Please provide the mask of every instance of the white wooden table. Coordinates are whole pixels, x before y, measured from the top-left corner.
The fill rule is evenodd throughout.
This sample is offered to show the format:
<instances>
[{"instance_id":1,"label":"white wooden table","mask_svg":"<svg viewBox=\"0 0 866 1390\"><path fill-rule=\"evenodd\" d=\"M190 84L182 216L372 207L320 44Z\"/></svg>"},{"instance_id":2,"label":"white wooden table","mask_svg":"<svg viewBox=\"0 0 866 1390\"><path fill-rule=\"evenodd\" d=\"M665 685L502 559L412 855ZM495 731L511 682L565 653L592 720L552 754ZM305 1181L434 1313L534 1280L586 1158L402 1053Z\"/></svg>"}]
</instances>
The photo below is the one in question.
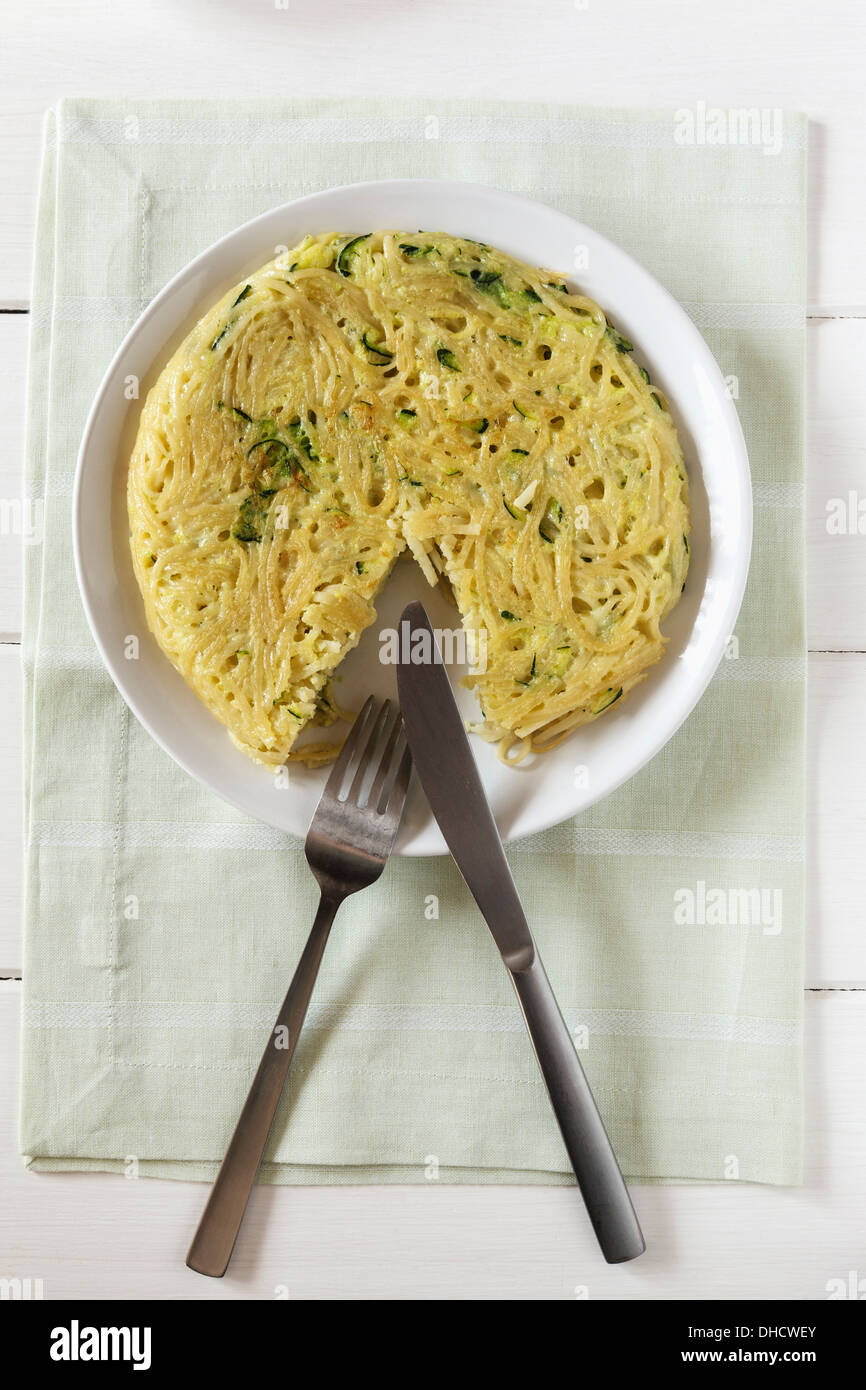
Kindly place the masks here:
<instances>
[{"instance_id":1,"label":"white wooden table","mask_svg":"<svg viewBox=\"0 0 866 1390\"><path fill-rule=\"evenodd\" d=\"M859 376L866 357L866 105L863 98L866 9L855 0L702 0L553 0L538 6L515 0L440 0L428 6L399 0L334 0L313 7L294 0L141 0L135 5L107 6L100 0L43 0L35 6L0 0L4 51L0 58L0 498L19 497L31 262L42 111L60 96L240 95L259 90L284 94L475 95L610 104L758 106L802 109L811 117L808 376L809 784L807 999L808 1136L806 1182L801 1191L732 1186L641 1187L636 1194L650 1252L632 1267L604 1268L577 1200L568 1189L343 1188L258 1190L229 1275L221 1282L205 1281L183 1268L183 1254L203 1201L201 1186L93 1175L29 1176L17 1156L14 1101L21 966L20 934L21 842L20 556L16 541L0 536L0 1033L0 1275L42 1279L45 1297L202 1298L821 1298L866 1278L866 844L866 535L830 536L825 525L828 499L866 496L866 405Z\"/></svg>"}]
</instances>

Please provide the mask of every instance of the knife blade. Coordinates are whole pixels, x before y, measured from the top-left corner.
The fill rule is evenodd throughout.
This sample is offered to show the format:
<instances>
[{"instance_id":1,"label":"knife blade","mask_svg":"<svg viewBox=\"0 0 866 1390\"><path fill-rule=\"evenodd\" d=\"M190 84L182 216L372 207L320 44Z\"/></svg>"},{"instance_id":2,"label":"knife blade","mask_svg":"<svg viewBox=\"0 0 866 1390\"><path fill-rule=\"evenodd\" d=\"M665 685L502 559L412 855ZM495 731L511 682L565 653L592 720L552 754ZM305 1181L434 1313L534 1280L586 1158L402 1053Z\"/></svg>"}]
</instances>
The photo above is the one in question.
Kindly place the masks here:
<instances>
[{"instance_id":1,"label":"knife blade","mask_svg":"<svg viewBox=\"0 0 866 1390\"><path fill-rule=\"evenodd\" d=\"M409 604L401 617L411 633L418 631L430 634L423 644L415 641L415 655L426 659L412 662L413 639L401 645L409 660L398 664L397 681L406 734L412 748L416 770L437 823L492 933L506 964L513 970L530 966L534 953L534 943L477 769L436 640L422 603Z\"/></svg>"},{"instance_id":2,"label":"knife blade","mask_svg":"<svg viewBox=\"0 0 866 1390\"><path fill-rule=\"evenodd\" d=\"M423 605L414 601L403 611L397 681L404 726L417 774L446 843L491 932L511 978L576 1178L605 1259L614 1264L638 1257L646 1245L615 1156L567 1028L546 975L518 895L434 633Z\"/></svg>"}]
</instances>

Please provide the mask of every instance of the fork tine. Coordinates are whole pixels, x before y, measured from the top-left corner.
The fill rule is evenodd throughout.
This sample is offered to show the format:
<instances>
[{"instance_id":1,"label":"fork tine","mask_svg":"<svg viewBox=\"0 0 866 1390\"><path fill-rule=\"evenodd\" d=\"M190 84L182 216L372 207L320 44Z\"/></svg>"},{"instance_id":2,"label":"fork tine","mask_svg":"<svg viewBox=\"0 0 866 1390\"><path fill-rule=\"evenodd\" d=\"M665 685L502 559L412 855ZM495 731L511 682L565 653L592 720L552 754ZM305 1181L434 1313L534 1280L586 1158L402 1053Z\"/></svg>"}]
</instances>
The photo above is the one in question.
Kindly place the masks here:
<instances>
[{"instance_id":1,"label":"fork tine","mask_svg":"<svg viewBox=\"0 0 866 1390\"><path fill-rule=\"evenodd\" d=\"M384 808L379 805L384 785L395 762L394 753L402 732L402 720L399 709L395 709L387 738L376 775L369 793L368 804L380 811Z\"/></svg>"},{"instance_id":2,"label":"fork tine","mask_svg":"<svg viewBox=\"0 0 866 1390\"><path fill-rule=\"evenodd\" d=\"M375 719L370 722L370 731L368 737L365 729L364 745L359 763L346 798L348 802L358 804L363 783L369 770L370 762L379 742L391 710L391 704L390 700L385 700L376 715Z\"/></svg>"},{"instance_id":3,"label":"fork tine","mask_svg":"<svg viewBox=\"0 0 866 1390\"><path fill-rule=\"evenodd\" d=\"M404 750L393 783L387 794L386 805L376 808L393 816L395 821L394 835L399 825L404 803L407 795L412 768L412 758L411 751L405 741L405 734L403 738ZM381 800L386 800L384 794Z\"/></svg>"},{"instance_id":4,"label":"fork tine","mask_svg":"<svg viewBox=\"0 0 866 1390\"><path fill-rule=\"evenodd\" d=\"M374 881L381 873L393 849L399 828L410 780L412 762L400 712L391 701L379 702L369 698L359 714L321 797L306 838L304 853L322 888L342 884L344 893L352 893ZM349 777L353 778L347 794L341 799L341 791ZM370 789L361 805L361 794L369 781Z\"/></svg>"},{"instance_id":5,"label":"fork tine","mask_svg":"<svg viewBox=\"0 0 866 1390\"><path fill-rule=\"evenodd\" d=\"M355 719L326 783L324 794L330 794L337 797L347 772L359 745L365 726L369 724L369 716L376 703L375 697L370 695Z\"/></svg>"}]
</instances>

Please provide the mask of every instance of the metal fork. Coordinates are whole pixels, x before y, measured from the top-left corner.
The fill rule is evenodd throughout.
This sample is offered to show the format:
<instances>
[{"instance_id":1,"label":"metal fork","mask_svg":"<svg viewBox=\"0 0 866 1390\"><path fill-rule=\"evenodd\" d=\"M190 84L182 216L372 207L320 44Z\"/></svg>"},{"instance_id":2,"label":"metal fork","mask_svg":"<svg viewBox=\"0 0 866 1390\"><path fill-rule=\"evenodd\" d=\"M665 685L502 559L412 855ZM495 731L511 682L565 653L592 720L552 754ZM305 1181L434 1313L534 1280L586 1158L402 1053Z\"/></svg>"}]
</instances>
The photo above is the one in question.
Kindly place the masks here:
<instances>
[{"instance_id":1,"label":"metal fork","mask_svg":"<svg viewBox=\"0 0 866 1390\"><path fill-rule=\"evenodd\" d=\"M381 875L394 844L409 785L411 761L399 712L386 700L380 707L371 696L357 717L326 784L305 842L305 855L322 892L314 923L187 1255L186 1266L201 1274L220 1278L226 1271L270 1132L336 912L346 897L373 883Z\"/></svg>"}]
</instances>

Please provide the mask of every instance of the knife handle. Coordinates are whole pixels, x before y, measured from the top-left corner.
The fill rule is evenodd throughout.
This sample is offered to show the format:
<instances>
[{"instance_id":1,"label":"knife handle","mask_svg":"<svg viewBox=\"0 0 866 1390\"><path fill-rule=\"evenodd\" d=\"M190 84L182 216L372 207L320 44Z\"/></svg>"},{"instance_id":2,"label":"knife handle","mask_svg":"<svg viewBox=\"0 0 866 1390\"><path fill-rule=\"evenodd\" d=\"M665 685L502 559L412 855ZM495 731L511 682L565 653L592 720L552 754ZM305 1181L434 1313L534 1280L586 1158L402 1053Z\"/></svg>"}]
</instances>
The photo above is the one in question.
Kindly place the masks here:
<instances>
[{"instance_id":1,"label":"knife handle","mask_svg":"<svg viewBox=\"0 0 866 1390\"><path fill-rule=\"evenodd\" d=\"M645 1243L632 1203L579 1059L538 953L527 970L510 972L550 1100L591 1221L605 1259L611 1264L632 1260L645 1251Z\"/></svg>"}]
</instances>

